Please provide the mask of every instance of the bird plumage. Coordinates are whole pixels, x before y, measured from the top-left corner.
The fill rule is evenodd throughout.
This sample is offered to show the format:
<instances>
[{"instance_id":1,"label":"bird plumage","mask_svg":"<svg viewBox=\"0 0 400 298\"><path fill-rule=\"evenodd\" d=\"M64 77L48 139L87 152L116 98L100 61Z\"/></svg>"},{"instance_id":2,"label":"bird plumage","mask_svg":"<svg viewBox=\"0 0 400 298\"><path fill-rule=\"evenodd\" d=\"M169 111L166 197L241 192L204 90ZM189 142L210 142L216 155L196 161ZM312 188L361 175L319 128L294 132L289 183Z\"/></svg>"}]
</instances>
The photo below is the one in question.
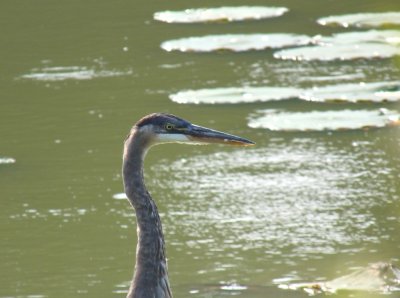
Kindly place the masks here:
<instances>
[{"instance_id":1,"label":"bird plumage","mask_svg":"<svg viewBox=\"0 0 400 298\"><path fill-rule=\"evenodd\" d=\"M170 114L156 113L142 118L133 126L124 144L123 163L123 176L125 192L136 213L138 241L137 245L135 270L132 282L127 297L132 298L171 298L172 294L170 288L165 251L165 244L162 226L156 204L145 187L143 173L144 159L149 148L154 145L167 142L180 142L196 144L201 143L218 143L238 145L252 145L252 142L242 138L191 124L187 121Z\"/></svg>"}]
</instances>

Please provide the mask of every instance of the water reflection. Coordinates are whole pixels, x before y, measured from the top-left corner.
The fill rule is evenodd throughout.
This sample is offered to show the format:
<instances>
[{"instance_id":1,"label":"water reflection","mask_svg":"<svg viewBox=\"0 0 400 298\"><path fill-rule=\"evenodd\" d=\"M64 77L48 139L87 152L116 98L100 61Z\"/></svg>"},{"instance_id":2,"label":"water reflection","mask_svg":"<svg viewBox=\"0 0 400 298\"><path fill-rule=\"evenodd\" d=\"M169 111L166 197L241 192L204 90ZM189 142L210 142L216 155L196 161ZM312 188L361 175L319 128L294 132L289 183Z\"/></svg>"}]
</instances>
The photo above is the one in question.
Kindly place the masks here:
<instances>
[{"instance_id":1,"label":"water reflection","mask_svg":"<svg viewBox=\"0 0 400 298\"><path fill-rule=\"evenodd\" d=\"M231 266L237 266L242 260L242 251L262 249L269 254L265 257L273 259L275 255L280 254L279 260L273 262L288 262L293 257L310 257L341 252L347 247L348 253L353 254L361 250L368 243L378 243L381 235L375 218L370 209L389 200L379 189L388 182L378 173L389 168L386 160L377 156L372 143L366 142L349 146L347 150L337 148L332 144L310 139L296 139L286 143L279 140L271 140L267 147L246 151L225 152L196 156L158 165L151 171L151 175L160 182L159 188L172 196L187 197L179 201L179 205L170 204L164 220L170 234L186 234L191 238L186 244L191 250L201 250L206 258L222 259L229 250ZM225 268L220 264L215 264L215 268ZM371 172L371 167L381 170Z\"/></svg>"},{"instance_id":2,"label":"water reflection","mask_svg":"<svg viewBox=\"0 0 400 298\"><path fill-rule=\"evenodd\" d=\"M16 162L17 161L13 158L9 157L0 157L0 164L12 164Z\"/></svg>"},{"instance_id":3,"label":"water reflection","mask_svg":"<svg viewBox=\"0 0 400 298\"><path fill-rule=\"evenodd\" d=\"M347 62L342 62L322 63L319 61L294 61L277 60L267 61L259 59L250 63L246 62L236 61L232 62L232 71L239 77L238 81L244 85L268 85L274 81L275 86L308 87L314 87L320 84L329 85L334 83L343 90L341 86L351 83L363 82L370 84L376 83L377 84L381 83L386 84L387 82L396 80L399 76L399 69L393 66L392 60L372 60L367 62L361 60L353 61L354 65Z\"/></svg>"},{"instance_id":4,"label":"water reflection","mask_svg":"<svg viewBox=\"0 0 400 298\"><path fill-rule=\"evenodd\" d=\"M125 71L97 69L92 69L87 67L79 66L57 66L53 67L34 68L30 72L19 77L23 79L28 79L42 81L53 81L76 80L89 80L97 78L112 77L119 76L128 75L132 74L132 71Z\"/></svg>"},{"instance_id":5,"label":"water reflection","mask_svg":"<svg viewBox=\"0 0 400 298\"><path fill-rule=\"evenodd\" d=\"M74 208L56 209L40 210L36 208L32 207L27 203L24 203L22 207L20 212L8 215L10 220L20 221L40 219L47 220L52 217L61 219L59 221L64 223L71 222L77 222L81 221L83 216L90 212L96 211L94 208L90 210L83 208Z\"/></svg>"},{"instance_id":6,"label":"water reflection","mask_svg":"<svg viewBox=\"0 0 400 298\"><path fill-rule=\"evenodd\" d=\"M193 285L189 286L187 285L174 287L174 296L181 297L209 298L232 297L240 297L247 298L245 297L262 298L268 297L283 298L287 298L294 297L298 298L303 297L308 297L308 295L304 293L298 292L285 292L273 286L245 286L232 282L226 282L224 281L218 284L198 285Z\"/></svg>"}]
</instances>

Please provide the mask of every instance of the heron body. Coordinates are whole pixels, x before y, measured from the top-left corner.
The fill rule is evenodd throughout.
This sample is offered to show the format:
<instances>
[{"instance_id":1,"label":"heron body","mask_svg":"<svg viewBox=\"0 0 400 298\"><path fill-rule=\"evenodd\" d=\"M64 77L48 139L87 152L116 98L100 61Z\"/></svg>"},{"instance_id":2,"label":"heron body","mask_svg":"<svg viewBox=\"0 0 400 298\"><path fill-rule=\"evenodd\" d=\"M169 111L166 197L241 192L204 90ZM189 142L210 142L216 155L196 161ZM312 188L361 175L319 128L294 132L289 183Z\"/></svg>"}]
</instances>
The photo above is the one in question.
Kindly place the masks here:
<instances>
[{"instance_id":1,"label":"heron body","mask_svg":"<svg viewBox=\"0 0 400 298\"><path fill-rule=\"evenodd\" d=\"M173 142L195 144L219 143L244 146L255 144L250 141L239 137L192 124L185 120L169 114L156 113L147 116L139 120L132 128L125 142L123 157L123 177L125 192L136 213L138 242L136 252L136 261L133 279L127 297L132 298L168 298L172 297L168 276L167 265L165 253L165 244L162 226L156 204L145 187L143 173L144 159L149 148L154 145Z\"/></svg>"}]
</instances>

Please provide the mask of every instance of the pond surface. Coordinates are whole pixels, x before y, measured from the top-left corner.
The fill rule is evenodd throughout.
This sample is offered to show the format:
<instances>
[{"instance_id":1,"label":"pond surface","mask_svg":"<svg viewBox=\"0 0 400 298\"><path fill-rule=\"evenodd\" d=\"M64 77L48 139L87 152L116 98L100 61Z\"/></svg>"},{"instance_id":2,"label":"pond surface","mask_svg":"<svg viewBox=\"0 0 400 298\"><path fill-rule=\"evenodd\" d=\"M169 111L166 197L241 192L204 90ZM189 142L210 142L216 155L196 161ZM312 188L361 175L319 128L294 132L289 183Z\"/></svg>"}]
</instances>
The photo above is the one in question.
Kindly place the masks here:
<instances>
[{"instance_id":1,"label":"pond surface","mask_svg":"<svg viewBox=\"0 0 400 298\"><path fill-rule=\"evenodd\" d=\"M171 285L175 297L307 297L306 292L281 289L278 284L333 280L371 263L386 262L400 263L400 130L395 124L377 128L365 127L372 112L386 110L396 115L400 112L399 96L400 60L399 51L400 29L397 21L386 19L400 10L398 0L304 1L253 1L251 5L287 8L284 14L272 18L231 22L172 24L153 19L156 12L217 7L215 1L190 2L106 1L3 0L0 11L2 73L0 77L0 297L125 297L133 269L136 244L135 218L127 201L123 199L120 169L123 141L132 124L146 114L157 111L173 113L195 123L242 136L255 141L258 146L242 149L219 146L198 146L166 145L153 148L146 160L146 183L158 204L165 231ZM308 36L316 42L306 46L262 47L258 50L195 52L165 51L160 46L164 42L183 38L230 35L273 34ZM328 129L321 131L290 131L270 128L266 111L280 113L291 119L317 111L316 127L326 120ZM351 117L362 110L360 128L345 130L330 125L325 113L344 116L340 111ZM345 48L348 59L337 59L328 42L350 36L352 47ZM351 14L394 12L374 17L373 26L352 26ZM381 292L340 292L339 297L383 297ZM381 40L358 40L362 32L381 30ZM351 25L323 26L316 21L345 22ZM313 53L310 59L296 59L305 48ZM378 54L366 51L363 43L378 50ZM231 1L219 1L219 7L233 6ZM384 297L400 297L400 292L395 291ZM362 86L379 86L365 90ZM236 6L250 5L244 1ZM347 118L346 126L354 124Z\"/></svg>"}]
</instances>

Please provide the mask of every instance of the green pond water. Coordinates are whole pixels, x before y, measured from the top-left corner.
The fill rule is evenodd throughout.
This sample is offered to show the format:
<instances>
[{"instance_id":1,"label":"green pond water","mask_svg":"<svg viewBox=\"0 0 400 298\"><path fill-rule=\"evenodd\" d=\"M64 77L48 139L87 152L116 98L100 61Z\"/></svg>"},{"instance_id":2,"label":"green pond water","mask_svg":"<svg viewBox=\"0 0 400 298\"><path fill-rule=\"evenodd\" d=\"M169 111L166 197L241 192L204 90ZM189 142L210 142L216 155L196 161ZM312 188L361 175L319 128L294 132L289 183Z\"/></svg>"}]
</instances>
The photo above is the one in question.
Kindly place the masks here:
<instances>
[{"instance_id":1,"label":"green pond water","mask_svg":"<svg viewBox=\"0 0 400 298\"><path fill-rule=\"evenodd\" d=\"M0 297L124 297L132 275L136 245L136 226L134 214L124 197L120 172L123 141L133 123L146 114L157 111L173 113L195 123L242 136L255 141L258 145L249 149L218 146L187 146L171 144L153 148L146 160L146 183L158 205L165 231L170 280L175 297L308 297L305 292L280 289L277 284L330 280L350 273L352 269L382 261L400 264L400 130L395 124L380 128L342 130L340 126L328 131L293 131L267 130L268 125L250 126L266 110L294 113L318 111L376 111L383 108L395 113L400 111L398 82L400 77L399 34L376 42L378 54L346 55L351 59L332 58L332 53L318 44L319 59L280 60L274 53L287 48L243 51L239 53L224 50L205 53L166 51L159 46L165 41L199 36L233 34L289 34L330 37L340 33L364 31L371 29L322 26L316 22L320 18L369 12L399 12L399 0L304 1L290 0L281 1L221 2L99 0L95 1L3 0L0 6L0 217ZM320 99L316 102L303 100L299 96L276 96L270 101L235 100L203 104L189 99L174 103L169 96L188 90L253 87L301 90L329 86L329 98L334 100L332 86L365 83L380 84L391 82L383 91L390 100L381 102L370 94L364 95L374 103L351 97L351 102ZM184 24L169 24L152 19L155 12L230 5L248 5L285 7L289 10L282 16L255 21ZM382 297L382 292L339 292L338 297ZM372 30L400 30L398 25L386 23ZM399 290L383 297L400 297Z\"/></svg>"}]
</instances>

